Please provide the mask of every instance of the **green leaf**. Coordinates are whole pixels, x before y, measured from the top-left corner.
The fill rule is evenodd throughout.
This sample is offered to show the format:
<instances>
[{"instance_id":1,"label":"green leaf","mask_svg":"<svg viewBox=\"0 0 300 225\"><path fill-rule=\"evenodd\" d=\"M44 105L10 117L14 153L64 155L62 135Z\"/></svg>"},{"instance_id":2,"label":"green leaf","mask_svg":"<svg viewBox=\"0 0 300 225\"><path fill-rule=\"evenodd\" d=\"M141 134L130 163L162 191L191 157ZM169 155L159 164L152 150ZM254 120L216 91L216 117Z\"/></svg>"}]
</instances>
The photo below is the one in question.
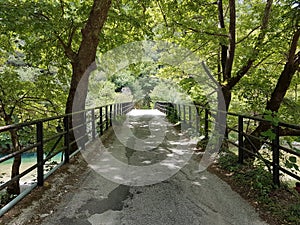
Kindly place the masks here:
<instances>
[{"instance_id":1,"label":"green leaf","mask_svg":"<svg viewBox=\"0 0 300 225\"><path fill-rule=\"evenodd\" d=\"M276 138L276 134L270 129L269 129L266 131L261 133L261 135L270 139L270 140L274 140Z\"/></svg>"},{"instance_id":2,"label":"green leaf","mask_svg":"<svg viewBox=\"0 0 300 225\"><path fill-rule=\"evenodd\" d=\"M290 169L294 167L294 164L287 161L286 160L285 166Z\"/></svg>"},{"instance_id":3,"label":"green leaf","mask_svg":"<svg viewBox=\"0 0 300 225\"><path fill-rule=\"evenodd\" d=\"M290 162L295 163L297 162L297 158L294 156L290 156L289 159Z\"/></svg>"}]
</instances>

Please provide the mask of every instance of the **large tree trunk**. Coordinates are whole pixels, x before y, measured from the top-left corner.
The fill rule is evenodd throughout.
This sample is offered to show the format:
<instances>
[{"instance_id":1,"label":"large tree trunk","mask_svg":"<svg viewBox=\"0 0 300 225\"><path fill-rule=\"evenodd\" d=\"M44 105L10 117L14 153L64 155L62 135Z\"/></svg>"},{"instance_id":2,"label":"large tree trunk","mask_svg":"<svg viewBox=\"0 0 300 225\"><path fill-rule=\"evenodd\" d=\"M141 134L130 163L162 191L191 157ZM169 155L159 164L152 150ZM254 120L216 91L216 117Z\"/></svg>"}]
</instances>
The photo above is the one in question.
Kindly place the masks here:
<instances>
[{"instance_id":1,"label":"large tree trunk","mask_svg":"<svg viewBox=\"0 0 300 225\"><path fill-rule=\"evenodd\" d=\"M12 179L19 174L21 162L21 155L19 154L15 156L13 161L11 173L11 179ZM18 136L17 131L16 129L9 130L11 138L12 142L13 152L16 152L20 150L19 140ZM20 194L20 188L19 179L17 179L17 180L7 187L7 193L12 194ZM6 114L5 119L6 125L8 125L12 124L12 120L10 116Z\"/></svg>"},{"instance_id":2,"label":"large tree trunk","mask_svg":"<svg viewBox=\"0 0 300 225\"><path fill-rule=\"evenodd\" d=\"M66 55L70 58L72 65L72 75L71 84L66 105L66 109L65 112L68 113L84 110L88 87L88 83L89 75L94 66L99 39L100 33L105 22L107 18L108 12L111 5L111 0L95 0L91 10L89 17L85 26L82 30L82 40L79 49L77 53L73 52L70 46L62 44L65 49ZM69 126L71 127L81 123L84 119L84 114L78 114L78 116L71 118ZM81 134L85 134L85 128L83 127L75 131ZM75 136L78 136L71 133L70 140L71 142L75 140ZM71 151L73 151L77 148L76 144L71 147Z\"/></svg>"},{"instance_id":3,"label":"large tree trunk","mask_svg":"<svg viewBox=\"0 0 300 225\"><path fill-rule=\"evenodd\" d=\"M223 81L226 85L222 85L222 90L224 97L226 108L227 111L230 105L231 99L231 91L240 80L244 76L246 75L253 65L259 53L259 50L262 44L266 34L266 31L269 21L273 0L267 0L261 24L261 28L255 45L253 49L253 53L251 56L240 69L237 70L236 74L232 78L232 70L234 62L235 51L236 43L236 6L234 0L229 0L229 43L226 47L221 43L221 61L222 69ZM223 12L222 0L218 0L218 12L219 22L220 28L226 29L225 28ZM226 129L225 137L228 137L228 129ZM225 147L227 145L225 142Z\"/></svg>"},{"instance_id":4,"label":"large tree trunk","mask_svg":"<svg viewBox=\"0 0 300 225\"><path fill-rule=\"evenodd\" d=\"M223 81L225 81L226 80L224 74L226 65L226 61L227 55L228 46L223 43L220 43L221 48L220 57L220 62L222 70L218 72L221 73L222 71L223 77ZM225 30L226 29L225 24L224 18L223 5L223 1L221 0L219 0L217 4L218 4L218 12L219 24L220 28ZM221 79L219 79L219 82L221 82Z\"/></svg>"},{"instance_id":5,"label":"large tree trunk","mask_svg":"<svg viewBox=\"0 0 300 225\"><path fill-rule=\"evenodd\" d=\"M89 71L88 70L89 68L95 61L97 49L99 43L99 39L100 33L105 22L107 18L108 12L111 5L111 0L95 0L93 5L87 22L85 26L82 30L82 40L79 49L78 53L67 55L71 60L72 64L73 72L72 76L71 85L66 106L66 113L72 112L75 95L76 90L81 79L85 76L88 78L83 78L88 80ZM81 97L79 99L81 102L78 103L78 109L76 106L76 110L80 110L84 109L86 94L88 93L80 93ZM82 87L84 92L87 88Z\"/></svg>"},{"instance_id":6,"label":"large tree trunk","mask_svg":"<svg viewBox=\"0 0 300 225\"><path fill-rule=\"evenodd\" d=\"M292 39L292 43L291 43L287 61L281 74L278 80L275 88L273 91L265 109L274 112L278 111L289 87L291 83L293 77L295 73L299 68L300 60L300 52L296 53L298 43L300 34L300 29L298 28L295 32ZM265 139L258 140L257 138L249 137L245 143L245 147L255 153L260 149ZM260 122L259 126L251 133L251 136L257 137L261 137L261 133L266 131L271 128L271 124L267 122ZM245 157L251 158L253 156L246 153Z\"/></svg>"},{"instance_id":7,"label":"large tree trunk","mask_svg":"<svg viewBox=\"0 0 300 225\"><path fill-rule=\"evenodd\" d=\"M222 86L222 91L225 103L226 109L228 112L230 104L232 96L231 90L226 87L227 86Z\"/></svg>"}]
</instances>

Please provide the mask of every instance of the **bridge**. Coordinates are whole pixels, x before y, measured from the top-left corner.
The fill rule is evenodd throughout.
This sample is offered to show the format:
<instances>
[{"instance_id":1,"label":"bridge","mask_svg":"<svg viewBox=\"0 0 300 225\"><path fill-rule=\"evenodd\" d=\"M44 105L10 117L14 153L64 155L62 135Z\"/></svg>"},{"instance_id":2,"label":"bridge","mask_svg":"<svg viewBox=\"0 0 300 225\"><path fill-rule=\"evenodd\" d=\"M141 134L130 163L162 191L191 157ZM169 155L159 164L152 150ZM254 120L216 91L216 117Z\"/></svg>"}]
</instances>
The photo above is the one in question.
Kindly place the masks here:
<instances>
[{"instance_id":1,"label":"bridge","mask_svg":"<svg viewBox=\"0 0 300 225\"><path fill-rule=\"evenodd\" d=\"M4 215L23 198L30 193L38 186L53 185L46 180L51 179L52 174L58 175L57 170L63 166L69 165L71 159L75 157L88 165L80 171L74 162L74 176L79 172L78 181L64 186L56 195L63 196L48 212L41 213L38 219L25 223L32 224L175 224L265 224L251 206L236 193L224 182L214 175L208 172L205 168L212 162L206 159L215 159L214 152L197 149L197 143L201 140L206 143L210 142L216 131L220 131L220 124L217 124L216 113L207 108L196 106L157 102L154 110L140 110L134 109L134 103L121 103L103 106L79 112L0 128L0 132L5 132L29 130L33 141L0 158L0 165L10 160L20 157L27 152L35 152L36 162L14 176L1 183L0 190L4 190L17 183L22 184L20 193L0 209L0 216ZM263 160L270 166L274 184L280 185L279 175L284 173L300 181L299 175L284 167L280 161L280 151L284 151L299 158L299 152L279 144L279 129L286 128L300 130L299 126L282 123L278 123L274 128L275 138L270 141L265 140L265 144L270 146L273 153L270 157ZM225 133L224 137L231 146L236 147L239 158L238 163L243 163L245 151L251 152L245 148L245 143L249 138L246 131L248 123L256 123L265 119L231 113L227 113L227 117L237 121L229 129L236 133L234 140ZM70 120L79 114L84 120L76 126L70 127ZM29 176L34 179L25 186L23 181ZM45 130L55 127L54 131L46 136ZM41 199L38 205L48 204ZM75 134L75 140L71 139L71 132ZM71 149L75 144L79 149ZM10 224L18 224L14 219ZM23 216L24 221L29 217Z\"/></svg>"}]
</instances>

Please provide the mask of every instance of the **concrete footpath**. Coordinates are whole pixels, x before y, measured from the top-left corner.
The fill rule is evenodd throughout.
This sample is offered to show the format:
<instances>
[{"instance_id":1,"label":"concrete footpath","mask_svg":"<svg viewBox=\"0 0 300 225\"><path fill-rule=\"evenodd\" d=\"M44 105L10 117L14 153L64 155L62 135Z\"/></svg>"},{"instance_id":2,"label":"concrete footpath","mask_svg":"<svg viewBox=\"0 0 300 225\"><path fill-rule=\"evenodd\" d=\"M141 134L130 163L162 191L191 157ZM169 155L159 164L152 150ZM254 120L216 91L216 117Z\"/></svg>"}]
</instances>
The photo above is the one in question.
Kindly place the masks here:
<instances>
[{"instance_id":1,"label":"concrete footpath","mask_svg":"<svg viewBox=\"0 0 300 225\"><path fill-rule=\"evenodd\" d=\"M92 170L89 171L84 181L75 193L67 194L54 213L44 219L42 225L141 225L215 225L228 225L232 224L241 225L262 225L266 223L261 220L253 208L224 182L214 175L206 171L199 174L193 173L196 163L190 163L173 177L163 182L157 184L141 187L130 187L113 183L103 178Z\"/></svg>"},{"instance_id":2,"label":"concrete footpath","mask_svg":"<svg viewBox=\"0 0 300 225\"><path fill-rule=\"evenodd\" d=\"M87 168L78 181L71 186L77 187L70 192L66 191L58 204L48 213L40 216L40 224L45 225L235 225L265 225L253 208L223 181L207 171L198 172L199 166L194 154L185 166L178 166L181 161L181 156L188 152L192 152L192 149L183 149L184 140L177 142L183 135L178 133L170 123L166 125L162 120L145 119L129 121L130 129L135 132L135 136L139 135L140 139L136 139L132 136L126 139L126 136L119 135L118 138L109 138L110 142L105 144L108 149L112 149L114 156L128 165L135 165L135 171L130 171L131 175L140 180L132 180L133 183L141 180L153 183L145 185L131 185L127 183L132 176L125 177L129 172L124 173L110 158L105 158L100 150L99 159L95 151L101 148L96 145L96 149L90 148L91 160L85 158L93 169ZM149 127L155 131L162 131L164 128L158 126L166 126L162 143L156 147L156 141L161 142L156 138L163 135L149 135ZM152 182L151 178L156 179L164 175L161 169L172 172L178 168L182 168L172 176L157 182ZM158 165L145 173L137 173L145 164L150 165ZM114 182L99 175L105 172L113 178L123 180L123 182ZM126 146L122 145L122 137L127 140ZM143 151L135 150L142 145ZM141 140L147 140L145 144L141 145ZM22 223L12 222L14 225ZM103 169L97 171L97 168Z\"/></svg>"}]
</instances>

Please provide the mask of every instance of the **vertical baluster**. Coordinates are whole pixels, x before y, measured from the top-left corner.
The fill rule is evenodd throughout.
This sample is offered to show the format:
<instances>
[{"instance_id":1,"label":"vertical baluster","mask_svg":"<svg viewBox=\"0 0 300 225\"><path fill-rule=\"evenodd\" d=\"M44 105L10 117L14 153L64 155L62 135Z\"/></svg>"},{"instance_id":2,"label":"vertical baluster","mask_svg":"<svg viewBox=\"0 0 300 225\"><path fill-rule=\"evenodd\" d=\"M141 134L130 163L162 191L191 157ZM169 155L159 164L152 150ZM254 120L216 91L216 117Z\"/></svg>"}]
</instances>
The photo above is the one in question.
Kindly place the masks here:
<instances>
[{"instance_id":1,"label":"vertical baluster","mask_svg":"<svg viewBox=\"0 0 300 225\"><path fill-rule=\"evenodd\" d=\"M43 122L38 122L36 125L36 137L38 145L37 148L37 185L39 186L43 186L44 182L44 161L43 156L44 158L43 138Z\"/></svg>"},{"instance_id":2,"label":"vertical baluster","mask_svg":"<svg viewBox=\"0 0 300 225\"><path fill-rule=\"evenodd\" d=\"M243 118L244 120L243 116L239 115L238 118L238 145L239 143L238 152L238 162L242 164L244 160L244 151L243 146L244 148L244 142L243 140L244 136L243 131L244 133L243 128Z\"/></svg>"},{"instance_id":3,"label":"vertical baluster","mask_svg":"<svg viewBox=\"0 0 300 225\"><path fill-rule=\"evenodd\" d=\"M273 161L272 159L273 169L273 183L278 186L280 186L280 182L279 175L280 177L279 168L280 168L279 163L279 159L280 155L279 150L279 126L275 126L273 130L274 134L275 132L275 137L273 141L272 142L272 148L273 156L272 154Z\"/></svg>"},{"instance_id":4,"label":"vertical baluster","mask_svg":"<svg viewBox=\"0 0 300 225\"><path fill-rule=\"evenodd\" d=\"M64 163L69 163L70 153L70 135L69 118L70 118L69 115L66 115L64 118L64 125L65 131L64 138L65 154L65 159Z\"/></svg>"}]
</instances>

